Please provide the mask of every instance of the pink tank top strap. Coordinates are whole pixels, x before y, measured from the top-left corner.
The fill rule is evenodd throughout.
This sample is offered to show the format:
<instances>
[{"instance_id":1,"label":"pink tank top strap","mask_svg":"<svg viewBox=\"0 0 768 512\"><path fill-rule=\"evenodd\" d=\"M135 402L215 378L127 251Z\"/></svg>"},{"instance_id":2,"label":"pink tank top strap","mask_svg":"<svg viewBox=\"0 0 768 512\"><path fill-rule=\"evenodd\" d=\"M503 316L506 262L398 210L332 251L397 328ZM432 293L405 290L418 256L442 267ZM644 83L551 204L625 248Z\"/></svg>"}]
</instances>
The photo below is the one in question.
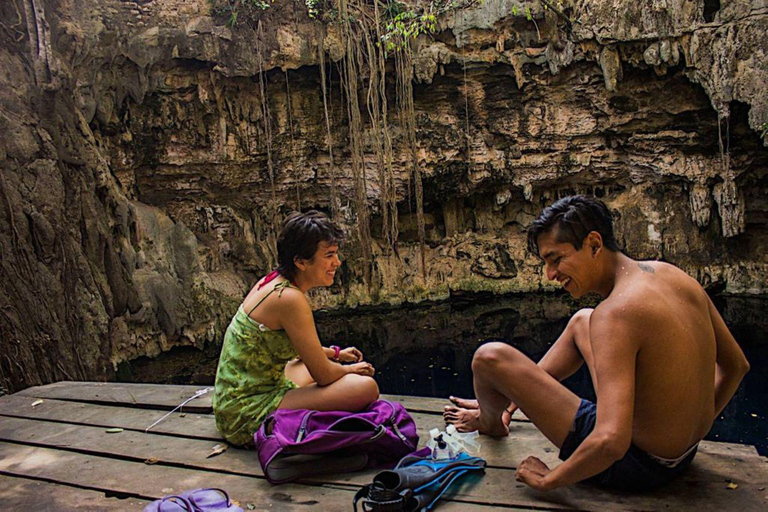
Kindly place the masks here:
<instances>
[{"instance_id":1,"label":"pink tank top strap","mask_svg":"<svg viewBox=\"0 0 768 512\"><path fill-rule=\"evenodd\" d=\"M266 300L273 292L278 291L278 296L280 296L286 287L292 286L298 288L293 281L285 281L275 285L272 290L271 290L246 314L250 317L254 310ZM276 270L274 270L266 275L261 284L257 288L258 291L264 286L278 277L281 274Z\"/></svg>"},{"instance_id":2,"label":"pink tank top strap","mask_svg":"<svg viewBox=\"0 0 768 512\"><path fill-rule=\"evenodd\" d=\"M264 286L275 279L280 275L278 271L279 270L274 270L272 271L266 275L262 283L258 285L258 290L259 290Z\"/></svg>"}]
</instances>

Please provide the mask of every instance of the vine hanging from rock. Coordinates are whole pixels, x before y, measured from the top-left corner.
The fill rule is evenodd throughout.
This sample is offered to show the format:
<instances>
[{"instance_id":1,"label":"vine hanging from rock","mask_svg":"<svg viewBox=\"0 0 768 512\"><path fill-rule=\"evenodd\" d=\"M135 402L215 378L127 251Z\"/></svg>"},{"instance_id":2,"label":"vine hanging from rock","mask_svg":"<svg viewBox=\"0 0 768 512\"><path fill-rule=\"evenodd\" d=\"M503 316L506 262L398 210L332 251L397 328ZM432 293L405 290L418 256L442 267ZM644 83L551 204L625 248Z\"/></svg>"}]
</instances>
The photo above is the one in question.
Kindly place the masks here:
<instances>
[{"instance_id":1,"label":"vine hanging from rock","mask_svg":"<svg viewBox=\"0 0 768 512\"><path fill-rule=\"evenodd\" d=\"M354 193L353 197L356 231L362 253L363 278L369 290L375 284L370 220L371 214L368 196L370 172L366 165L366 154L371 152L378 172L379 206L382 222L381 234L386 252L398 256L398 201L397 184L393 168L394 152L387 93L387 60L393 60L396 112L409 162L409 170L403 192L409 205L415 206L422 278L427 277L423 181L419 164L413 91L414 70L413 43L418 36L435 33L439 16L451 11L460 11L478 4L482 0L433 0L415 7L395 0L303 0L310 17L320 20L320 72L329 159L331 216L335 216L339 207L336 186L336 163L334 157L328 91L329 80L324 45L327 26L334 25L341 39L343 55L338 63L341 89L348 125L348 144ZM272 195L270 212L273 226L276 218L275 170L271 152L272 136L266 92L262 16L270 7L269 3L258 0L212 0L215 14L227 16L227 25L248 22L257 28L257 56L268 169Z\"/></svg>"}]
</instances>

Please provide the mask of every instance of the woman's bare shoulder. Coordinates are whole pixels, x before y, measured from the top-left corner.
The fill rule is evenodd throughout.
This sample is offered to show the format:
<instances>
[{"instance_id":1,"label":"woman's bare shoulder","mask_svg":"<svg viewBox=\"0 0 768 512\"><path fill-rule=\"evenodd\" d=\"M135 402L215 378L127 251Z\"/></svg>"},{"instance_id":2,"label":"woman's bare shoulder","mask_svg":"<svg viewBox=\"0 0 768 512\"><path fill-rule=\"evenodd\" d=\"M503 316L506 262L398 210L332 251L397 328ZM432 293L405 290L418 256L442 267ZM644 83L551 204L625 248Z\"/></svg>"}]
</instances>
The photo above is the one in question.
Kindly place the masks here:
<instances>
[{"instance_id":1,"label":"woman's bare shoulder","mask_svg":"<svg viewBox=\"0 0 768 512\"><path fill-rule=\"evenodd\" d=\"M295 311L300 312L311 311L311 307L307 298L301 290L291 285L284 285L275 290L274 294L273 303L275 308L281 311Z\"/></svg>"}]
</instances>

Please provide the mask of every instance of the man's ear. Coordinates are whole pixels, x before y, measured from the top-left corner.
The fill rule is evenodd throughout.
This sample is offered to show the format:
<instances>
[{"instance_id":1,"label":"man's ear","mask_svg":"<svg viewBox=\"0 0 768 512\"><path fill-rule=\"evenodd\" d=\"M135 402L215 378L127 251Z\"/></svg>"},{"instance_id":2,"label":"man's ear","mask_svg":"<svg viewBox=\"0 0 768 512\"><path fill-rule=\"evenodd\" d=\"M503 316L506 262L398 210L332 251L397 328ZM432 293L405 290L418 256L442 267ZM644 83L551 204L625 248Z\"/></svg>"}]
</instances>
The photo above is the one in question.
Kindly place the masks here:
<instances>
[{"instance_id":1,"label":"man's ear","mask_svg":"<svg viewBox=\"0 0 768 512\"><path fill-rule=\"evenodd\" d=\"M592 256L595 257L602 251L603 245L602 237L599 233L595 231L591 231L588 235L586 241L590 249Z\"/></svg>"}]
</instances>

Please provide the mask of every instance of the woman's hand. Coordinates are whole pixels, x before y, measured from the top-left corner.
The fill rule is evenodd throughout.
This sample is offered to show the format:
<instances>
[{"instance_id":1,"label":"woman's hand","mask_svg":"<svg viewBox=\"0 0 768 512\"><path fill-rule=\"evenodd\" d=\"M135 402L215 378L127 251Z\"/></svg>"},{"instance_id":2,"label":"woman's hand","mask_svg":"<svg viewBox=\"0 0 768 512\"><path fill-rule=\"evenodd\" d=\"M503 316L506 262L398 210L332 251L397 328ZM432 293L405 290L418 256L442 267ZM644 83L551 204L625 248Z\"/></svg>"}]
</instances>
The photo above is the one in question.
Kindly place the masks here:
<instances>
[{"instance_id":1,"label":"woman's hand","mask_svg":"<svg viewBox=\"0 0 768 512\"><path fill-rule=\"evenodd\" d=\"M340 351L339 356L339 362L353 363L362 362L363 360L363 356L362 352L355 347L349 347Z\"/></svg>"},{"instance_id":2,"label":"woman's hand","mask_svg":"<svg viewBox=\"0 0 768 512\"><path fill-rule=\"evenodd\" d=\"M344 366L350 374L351 373L366 376L372 376L375 374L375 370L373 366L369 363L365 362L360 362Z\"/></svg>"}]
</instances>

